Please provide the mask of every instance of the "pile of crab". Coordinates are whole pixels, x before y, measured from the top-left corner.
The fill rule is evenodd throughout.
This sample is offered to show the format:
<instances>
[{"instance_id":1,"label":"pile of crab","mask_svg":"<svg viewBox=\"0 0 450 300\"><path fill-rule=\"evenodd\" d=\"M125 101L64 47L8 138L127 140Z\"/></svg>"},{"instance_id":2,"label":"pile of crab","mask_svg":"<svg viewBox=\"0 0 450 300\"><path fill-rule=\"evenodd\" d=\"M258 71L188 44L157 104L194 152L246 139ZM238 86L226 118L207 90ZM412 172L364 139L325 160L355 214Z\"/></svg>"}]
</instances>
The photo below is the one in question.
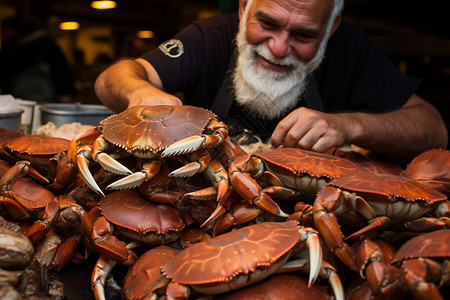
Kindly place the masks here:
<instances>
[{"instance_id":1,"label":"pile of crab","mask_svg":"<svg viewBox=\"0 0 450 300\"><path fill-rule=\"evenodd\" d=\"M0 239L3 260L15 266L17 253L30 256L24 268L32 262L42 270L58 274L74 264L90 264L92 295L97 299L107 299L107 290L115 290L125 299L299 299L312 297L324 299L444 299L450 297L450 151L441 149L430 150L419 155L403 168L395 161L355 147L346 147L323 153L284 148L249 154L230 141L227 126L208 110L190 106L137 106L106 118L97 127L80 133L72 140L39 135L25 135L20 131L0 130L0 216L19 227L21 243L11 248L6 239ZM48 278L43 278L44 293L50 298L58 298ZM126 275L117 277L115 271L126 269Z\"/></svg>"}]
</instances>

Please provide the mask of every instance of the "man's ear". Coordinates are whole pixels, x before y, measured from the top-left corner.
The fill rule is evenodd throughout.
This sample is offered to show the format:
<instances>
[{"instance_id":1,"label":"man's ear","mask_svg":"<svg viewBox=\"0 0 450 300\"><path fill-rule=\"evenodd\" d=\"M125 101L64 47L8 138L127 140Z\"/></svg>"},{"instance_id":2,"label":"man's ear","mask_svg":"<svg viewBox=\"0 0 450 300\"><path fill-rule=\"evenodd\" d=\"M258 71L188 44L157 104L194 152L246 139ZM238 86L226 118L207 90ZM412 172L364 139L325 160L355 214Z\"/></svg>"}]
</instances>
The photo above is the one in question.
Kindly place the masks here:
<instances>
[{"instance_id":1,"label":"man's ear","mask_svg":"<svg viewBox=\"0 0 450 300\"><path fill-rule=\"evenodd\" d=\"M241 19L245 11L246 6L248 2L248 0L239 0L239 8L238 12L239 14L239 18Z\"/></svg>"},{"instance_id":2,"label":"man's ear","mask_svg":"<svg viewBox=\"0 0 450 300\"><path fill-rule=\"evenodd\" d=\"M330 38L334 33L339 26L341 22L342 17L340 13L335 19L334 19L332 28L328 38Z\"/></svg>"}]
</instances>

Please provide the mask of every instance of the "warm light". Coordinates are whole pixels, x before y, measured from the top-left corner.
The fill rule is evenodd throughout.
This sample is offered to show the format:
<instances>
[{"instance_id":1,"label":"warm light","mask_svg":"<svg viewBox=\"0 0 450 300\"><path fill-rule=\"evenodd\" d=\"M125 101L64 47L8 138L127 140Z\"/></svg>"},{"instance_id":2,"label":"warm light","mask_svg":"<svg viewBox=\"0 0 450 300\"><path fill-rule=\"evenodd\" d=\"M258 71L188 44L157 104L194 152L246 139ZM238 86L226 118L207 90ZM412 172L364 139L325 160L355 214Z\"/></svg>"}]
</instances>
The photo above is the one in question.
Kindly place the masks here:
<instances>
[{"instance_id":1,"label":"warm light","mask_svg":"<svg viewBox=\"0 0 450 300\"><path fill-rule=\"evenodd\" d=\"M154 32L152 31L146 30L148 31L138 31L137 33L137 37L139 38L146 39L153 38L154 36Z\"/></svg>"},{"instance_id":2,"label":"warm light","mask_svg":"<svg viewBox=\"0 0 450 300\"><path fill-rule=\"evenodd\" d=\"M77 22L62 22L61 24L60 22L59 28L62 30L77 30L79 27L79 23Z\"/></svg>"},{"instance_id":3,"label":"warm light","mask_svg":"<svg viewBox=\"0 0 450 300\"><path fill-rule=\"evenodd\" d=\"M91 7L95 9L112 9L116 7L116 2L114 1L95 1L91 2Z\"/></svg>"}]
</instances>

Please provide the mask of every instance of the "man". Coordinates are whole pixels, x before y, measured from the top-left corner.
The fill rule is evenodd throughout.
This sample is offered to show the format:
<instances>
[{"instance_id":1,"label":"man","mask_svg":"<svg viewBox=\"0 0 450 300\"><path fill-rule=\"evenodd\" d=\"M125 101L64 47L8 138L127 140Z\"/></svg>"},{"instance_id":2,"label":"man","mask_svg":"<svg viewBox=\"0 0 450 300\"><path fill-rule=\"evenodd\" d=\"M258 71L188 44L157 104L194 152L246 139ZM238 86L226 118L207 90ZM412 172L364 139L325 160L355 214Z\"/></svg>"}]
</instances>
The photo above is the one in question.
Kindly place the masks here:
<instances>
[{"instance_id":1,"label":"man","mask_svg":"<svg viewBox=\"0 0 450 300\"><path fill-rule=\"evenodd\" d=\"M448 134L439 112L431 105L414 93L419 84L419 80L401 74L360 30L341 20L342 0L239 0L239 29L237 17L232 15L221 16L195 23L156 49L135 60L123 60L112 66L98 77L95 88L98 96L105 105L116 111L137 105L174 105L191 104L213 109L229 126L232 133L251 132L263 138L268 134L273 147L296 147L322 152L349 143L397 158L410 158L429 148L447 147ZM174 96L176 92L184 92L183 101ZM234 58L236 44L238 55Z\"/></svg>"}]
</instances>

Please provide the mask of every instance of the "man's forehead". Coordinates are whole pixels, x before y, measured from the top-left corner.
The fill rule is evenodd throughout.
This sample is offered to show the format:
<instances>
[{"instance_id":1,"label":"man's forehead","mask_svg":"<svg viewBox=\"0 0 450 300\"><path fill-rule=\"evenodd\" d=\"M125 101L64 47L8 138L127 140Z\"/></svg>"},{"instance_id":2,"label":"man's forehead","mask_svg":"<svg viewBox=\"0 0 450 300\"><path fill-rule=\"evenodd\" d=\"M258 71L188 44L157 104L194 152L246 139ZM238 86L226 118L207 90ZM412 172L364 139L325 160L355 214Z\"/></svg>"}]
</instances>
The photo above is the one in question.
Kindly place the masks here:
<instances>
[{"instance_id":1,"label":"man's forehead","mask_svg":"<svg viewBox=\"0 0 450 300\"><path fill-rule=\"evenodd\" d=\"M270 15L273 19L293 25L300 24L310 24L308 25L323 27L327 24L332 11L334 0L254 0L251 9L255 14L258 10L263 14Z\"/></svg>"}]
</instances>

